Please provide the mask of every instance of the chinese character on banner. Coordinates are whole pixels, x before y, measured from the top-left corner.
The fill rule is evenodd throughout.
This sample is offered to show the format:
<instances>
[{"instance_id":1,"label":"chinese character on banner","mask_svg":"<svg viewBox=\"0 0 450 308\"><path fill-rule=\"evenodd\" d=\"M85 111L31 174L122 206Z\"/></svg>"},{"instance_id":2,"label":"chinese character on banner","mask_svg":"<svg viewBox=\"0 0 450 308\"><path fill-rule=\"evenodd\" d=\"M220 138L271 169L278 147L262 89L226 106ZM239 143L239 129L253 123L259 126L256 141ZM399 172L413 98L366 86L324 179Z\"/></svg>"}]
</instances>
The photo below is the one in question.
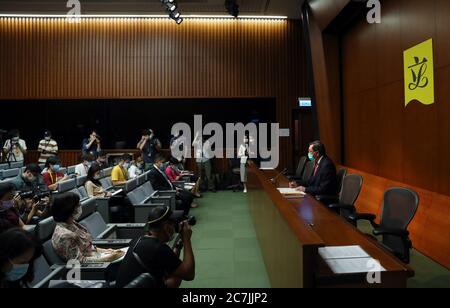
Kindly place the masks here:
<instances>
[{"instance_id":1,"label":"chinese character on banner","mask_svg":"<svg viewBox=\"0 0 450 308\"><path fill-rule=\"evenodd\" d=\"M434 90L434 74L433 51L433 41L430 39L405 51L404 52L404 67L405 89L405 106L406 106L413 101L416 100L425 105L430 105L435 103Z\"/></svg>"}]
</instances>

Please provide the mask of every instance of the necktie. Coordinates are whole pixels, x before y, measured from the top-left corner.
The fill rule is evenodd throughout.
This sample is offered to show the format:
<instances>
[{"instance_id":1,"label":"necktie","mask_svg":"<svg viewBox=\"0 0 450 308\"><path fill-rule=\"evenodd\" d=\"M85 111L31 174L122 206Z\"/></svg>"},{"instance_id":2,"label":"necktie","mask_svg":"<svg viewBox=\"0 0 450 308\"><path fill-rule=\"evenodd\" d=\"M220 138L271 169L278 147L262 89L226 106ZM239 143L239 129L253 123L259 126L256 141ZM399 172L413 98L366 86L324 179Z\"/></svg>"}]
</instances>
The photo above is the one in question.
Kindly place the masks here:
<instances>
[{"instance_id":1,"label":"necktie","mask_svg":"<svg viewBox=\"0 0 450 308\"><path fill-rule=\"evenodd\" d=\"M316 163L314 169L314 176L318 175L317 174L318 169L319 165L320 164Z\"/></svg>"}]
</instances>

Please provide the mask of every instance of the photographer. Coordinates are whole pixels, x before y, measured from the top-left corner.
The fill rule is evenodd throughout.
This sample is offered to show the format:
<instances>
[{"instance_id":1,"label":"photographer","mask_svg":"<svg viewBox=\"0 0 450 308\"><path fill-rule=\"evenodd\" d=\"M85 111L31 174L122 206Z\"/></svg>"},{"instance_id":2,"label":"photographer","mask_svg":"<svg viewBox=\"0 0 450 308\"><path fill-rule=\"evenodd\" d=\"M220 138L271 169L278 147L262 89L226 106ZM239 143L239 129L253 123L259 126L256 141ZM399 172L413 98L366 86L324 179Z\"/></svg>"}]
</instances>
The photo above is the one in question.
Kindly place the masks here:
<instances>
[{"instance_id":1,"label":"photographer","mask_svg":"<svg viewBox=\"0 0 450 308\"><path fill-rule=\"evenodd\" d=\"M49 192L39 193L32 192L27 192L19 194L21 202L19 202L19 213L22 221L26 224L37 224L41 220L49 216Z\"/></svg>"},{"instance_id":2,"label":"photographer","mask_svg":"<svg viewBox=\"0 0 450 308\"><path fill-rule=\"evenodd\" d=\"M46 162L48 158L56 156L58 152L58 147L57 143L53 138L52 140L52 135L50 131L46 130L44 134L44 139L42 139L39 143L38 148L38 152L40 152L40 156L38 162L41 163L46 163Z\"/></svg>"},{"instance_id":3,"label":"photographer","mask_svg":"<svg viewBox=\"0 0 450 308\"><path fill-rule=\"evenodd\" d=\"M85 154L90 154L96 157L97 153L101 150L101 146L100 137L95 130L92 130L91 134L90 134L89 138L84 139L82 145L82 153Z\"/></svg>"},{"instance_id":4,"label":"photographer","mask_svg":"<svg viewBox=\"0 0 450 308\"><path fill-rule=\"evenodd\" d=\"M24 224L20 217L19 213L17 209L19 205L22 201L19 196L14 196L14 187L11 183L5 182L7 183L0 183L0 233L14 227L18 227L23 228Z\"/></svg>"},{"instance_id":5,"label":"photographer","mask_svg":"<svg viewBox=\"0 0 450 308\"><path fill-rule=\"evenodd\" d=\"M44 182L48 188L49 190L53 191L57 190L58 184L60 182L69 179L69 177L65 176L63 173L59 172L60 168L60 160L56 157L49 157L46 162L45 166L47 170L48 171L42 174Z\"/></svg>"},{"instance_id":6,"label":"photographer","mask_svg":"<svg viewBox=\"0 0 450 308\"><path fill-rule=\"evenodd\" d=\"M153 164L157 155L161 149L162 146L160 141L154 134L153 130L149 129L145 129L142 133L142 137L138 144L137 143L137 147L141 152L144 160L145 166L145 170L148 170Z\"/></svg>"},{"instance_id":7,"label":"photographer","mask_svg":"<svg viewBox=\"0 0 450 308\"><path fill-rule=\"evenodd\" d=\"M24 160L24 155L25 155L27 151L27 147L25 141L22 139L20 139L20 134L19 130L13 130L9 133L10 139L6 140L5 144L4 145L3 150L6 156L6 160L9 162L23 162Z\"/></svg>"},{"instance_id":8,"label":"photographer","mask_svg":"<svg viewBox=\"0 0 450 308\"><path fill-rule=\"evenodd\" d=\"M154 278L158 288L178 288L182 280L191 281L195 278L195 262L191 242L192 229L187 221L182 221L183 217L183 213L179 210L174 212L168 207L159 206L152 209L149 215L146 227L148 234L142 237L131 245L120 267L116 282L117 287L121 288L125 286L137 277L143 273L150 273ZM172 249L166 244L174 238L177 228L180 229L181 238L181 242ZM183 262L178 258L182 248L184 251Z\"/></svg>"}]
</instances>

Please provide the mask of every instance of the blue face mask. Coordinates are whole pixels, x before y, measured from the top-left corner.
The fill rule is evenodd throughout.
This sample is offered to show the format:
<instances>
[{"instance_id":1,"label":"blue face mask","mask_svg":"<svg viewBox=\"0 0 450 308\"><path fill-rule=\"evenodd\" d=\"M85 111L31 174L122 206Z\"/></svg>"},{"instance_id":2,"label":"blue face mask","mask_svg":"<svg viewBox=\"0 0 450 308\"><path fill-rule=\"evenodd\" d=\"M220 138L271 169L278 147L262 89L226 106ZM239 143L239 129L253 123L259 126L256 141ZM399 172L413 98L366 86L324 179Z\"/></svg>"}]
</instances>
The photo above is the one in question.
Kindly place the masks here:
<instances>
[{"instance_id":1,"label":"blue face mask","mask_svg":"<svg viewBox=\"0 0 450 308\"><path fill-rule=\"evenodd\" d=\"M312 153L308 153L308 158L310 161L314 161L315 159L313 154Z\"/></svg>"},{"instance_id":2,"label":"blue face mask","mask_svg":"<svg viewBox=\"0 0 450 308\"><path fill-rule=\"evenodd\" d=\"M61 167L59 166L61 165L53 165L52 170L55 172L59 171Z\"/></svg>"},{"instance_id":3,"label":"blue face mask","mask_svg":"<svg viewBox=\"0 0 450 308\"><path fill-rule=\"evenodd\" d=\"M10 272L6 273L6 279L9 281L17 281L24 277L28 271L29 267L29 264L21 264L19 265L13 264L13 268Z\"/></svg>"},{"instance_id":4,"label":"blue face mask","mask_svg":"<svg viewBox=\"0 0 450 308\"><path fill-rule=\"evenodd\" d=\"M1 206L3 210L7 210L11 209L14 205L14 201L12 200L8 200L6 201L2 201L1 204L3 206Z\"/></svg>"}]
</instances>

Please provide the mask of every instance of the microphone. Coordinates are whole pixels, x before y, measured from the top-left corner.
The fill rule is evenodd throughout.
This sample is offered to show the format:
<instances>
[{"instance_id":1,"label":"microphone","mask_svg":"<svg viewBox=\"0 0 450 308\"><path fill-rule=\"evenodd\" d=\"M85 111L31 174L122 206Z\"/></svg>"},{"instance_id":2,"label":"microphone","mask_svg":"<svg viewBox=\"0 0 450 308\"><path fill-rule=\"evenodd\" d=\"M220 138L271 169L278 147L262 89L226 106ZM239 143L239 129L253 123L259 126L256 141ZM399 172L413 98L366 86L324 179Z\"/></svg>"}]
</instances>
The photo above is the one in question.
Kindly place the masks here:
<instances>
[{"instance_id":1,"label":"microphone","mask_svg":"<svg viewBox=\"0 0 450 308\"><path fill-rule=\"evenodd\" d=\"M271 182L275 184L277 179L282 175L284 175L288 170L288 168L284 168L281 172L274 177L275 178L270 179Z\"/></svg>"}]
</instances>

